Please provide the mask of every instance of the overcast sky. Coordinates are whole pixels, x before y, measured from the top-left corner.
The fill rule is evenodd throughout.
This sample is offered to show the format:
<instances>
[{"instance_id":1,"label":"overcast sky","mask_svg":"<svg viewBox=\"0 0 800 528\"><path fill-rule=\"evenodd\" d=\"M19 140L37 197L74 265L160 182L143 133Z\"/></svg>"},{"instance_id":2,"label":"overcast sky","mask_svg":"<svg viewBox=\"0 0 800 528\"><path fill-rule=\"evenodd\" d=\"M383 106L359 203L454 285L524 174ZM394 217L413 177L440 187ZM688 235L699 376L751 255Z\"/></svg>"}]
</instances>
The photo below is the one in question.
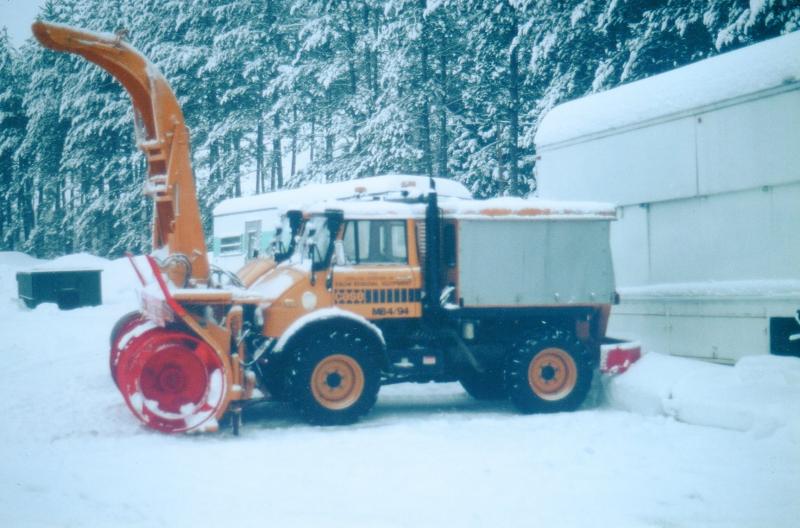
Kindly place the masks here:
<instances>
[{"instance_id":1,"label":"overcast sky","mask_svg":"<svg viewBox=\"0 0 800 528\"><path fill-rule=\"evenodd\" d=\"M7 27L12 44L18 48L31 34L30 26L34 21L40 6L44 4L44 0L0 0L0 26Z\"/></svg>"}]
</instances>

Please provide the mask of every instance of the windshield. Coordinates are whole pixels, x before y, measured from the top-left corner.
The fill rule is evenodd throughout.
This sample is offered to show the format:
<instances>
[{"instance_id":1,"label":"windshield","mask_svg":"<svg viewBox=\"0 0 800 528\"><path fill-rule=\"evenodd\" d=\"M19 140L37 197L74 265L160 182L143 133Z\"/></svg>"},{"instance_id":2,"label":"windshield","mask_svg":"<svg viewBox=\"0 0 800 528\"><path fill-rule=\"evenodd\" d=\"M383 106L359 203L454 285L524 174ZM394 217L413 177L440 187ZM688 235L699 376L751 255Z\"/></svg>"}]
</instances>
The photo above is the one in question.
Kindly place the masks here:
<instances>
[{"instance_id":1,"label":"windshield","mask_svg":"<svg viewBox=\"0 0 800 528\"><path fill-rule=\"evenodd\" d=\"M295 249L295 258L300 257L301 262L309 253L309 249L312 244L315 246L315 261L320 262L325 259L330 241L330 232L327 226L327 218L324 216L313 216L307 223L304 229L300 242Z\"/></svg>"}]
</instances>

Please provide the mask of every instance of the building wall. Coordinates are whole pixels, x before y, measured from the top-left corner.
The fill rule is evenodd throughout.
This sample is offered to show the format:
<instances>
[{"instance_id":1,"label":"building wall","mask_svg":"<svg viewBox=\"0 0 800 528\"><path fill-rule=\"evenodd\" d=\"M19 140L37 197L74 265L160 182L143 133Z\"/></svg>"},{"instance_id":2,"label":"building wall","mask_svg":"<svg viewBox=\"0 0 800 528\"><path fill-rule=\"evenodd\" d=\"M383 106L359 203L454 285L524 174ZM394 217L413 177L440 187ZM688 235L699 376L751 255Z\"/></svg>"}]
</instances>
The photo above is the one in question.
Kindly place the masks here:
<instances>
[{"instance_id":1,"label":"building wall","mask_svg":"<svg viewBox=\"0 0 800 528\"><path fill-rule=\"evenodd\" d=\"M622 287L677 282L765 279L800 279L800 208L800 85L789 90L782 88L726 106L719 106L668 120L570 143L551 150L542 146L538 168L539 195L545 198L609 201L620 205L620 219L611 228L618 285Z\"/></svg>"},{"instance_id":2,"label":"building wall","mask_svg":"<svg viewBox=\"0 0 800 528\"><path fill-rule=\"evenodd\" d=\"M642 340L648 349L730 363L747 354L770 353L770 317L791 317L800 306L800 152L800 84L795 82L735 100L642 124L561 143L555 147L539 146L538 193L542 198L607 201L619 204L619 220L612 224L611 237L615 271L623 303L613 310L609 331L613 335ZM700 291L670 295L668 287L688 284L700 285ZM761 284L769 284L771 291L758 290ZM751 282L757 286L736 291Z\"/></svg>"}]
</instances>

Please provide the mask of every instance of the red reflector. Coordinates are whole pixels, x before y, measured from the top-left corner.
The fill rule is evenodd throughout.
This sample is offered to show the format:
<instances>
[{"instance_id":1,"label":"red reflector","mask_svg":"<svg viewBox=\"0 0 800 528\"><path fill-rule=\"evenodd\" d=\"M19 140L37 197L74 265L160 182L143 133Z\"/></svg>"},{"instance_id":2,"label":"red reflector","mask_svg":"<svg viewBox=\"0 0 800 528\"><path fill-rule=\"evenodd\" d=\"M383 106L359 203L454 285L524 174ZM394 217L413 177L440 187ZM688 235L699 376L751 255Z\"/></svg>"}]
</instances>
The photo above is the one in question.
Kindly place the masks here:
<instances>
[{"instance_id":1,"label":"red reflector","mask_svg":"<svg viewBox=\"0 0 800 528\"><path fill-rule=\"evenodd\" d=\"M634 362L641 358L641 344L633 342L606 344L601 347L601 354L600 369L603 374L617 374L625 372Z\"/></svg>"}]
</instances>

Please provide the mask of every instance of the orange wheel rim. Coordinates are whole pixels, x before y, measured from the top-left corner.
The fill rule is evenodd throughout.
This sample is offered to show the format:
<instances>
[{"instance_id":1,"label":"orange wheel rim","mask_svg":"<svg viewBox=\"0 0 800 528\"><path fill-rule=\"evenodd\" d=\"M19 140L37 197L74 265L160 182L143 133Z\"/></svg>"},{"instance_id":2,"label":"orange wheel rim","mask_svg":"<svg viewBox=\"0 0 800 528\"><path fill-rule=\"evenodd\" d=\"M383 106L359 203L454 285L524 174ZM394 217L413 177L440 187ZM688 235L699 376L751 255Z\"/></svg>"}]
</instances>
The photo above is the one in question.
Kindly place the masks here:
<instances>
[{"instance_id":1,"label":"orange wheel rim","mask_svg":"<svg viewBox=\"0 0 800 528\"><path fill-rule=\"evenodd\" d=\"M571 393L577 382L577 368L574 360L565 350L553 347L544 349L535 355L529 364L528 373L528 381L532 390L539 398L550 401L560 400Z\"/></svg>"},{"instance_id":2,"label":"orange wheel rim","mask_svg":"<svg viewBox=\"0 0 800 528\"><path fill-rule=\"evenodd\" d=\"M324 358L314 369L311 379L311 390L316 401L325 408L333 410L340 410L348 408L358 400L363 392L365 381L363 371L357 361L348 355L336 354Z\"/></svg>"}]
</instances>

